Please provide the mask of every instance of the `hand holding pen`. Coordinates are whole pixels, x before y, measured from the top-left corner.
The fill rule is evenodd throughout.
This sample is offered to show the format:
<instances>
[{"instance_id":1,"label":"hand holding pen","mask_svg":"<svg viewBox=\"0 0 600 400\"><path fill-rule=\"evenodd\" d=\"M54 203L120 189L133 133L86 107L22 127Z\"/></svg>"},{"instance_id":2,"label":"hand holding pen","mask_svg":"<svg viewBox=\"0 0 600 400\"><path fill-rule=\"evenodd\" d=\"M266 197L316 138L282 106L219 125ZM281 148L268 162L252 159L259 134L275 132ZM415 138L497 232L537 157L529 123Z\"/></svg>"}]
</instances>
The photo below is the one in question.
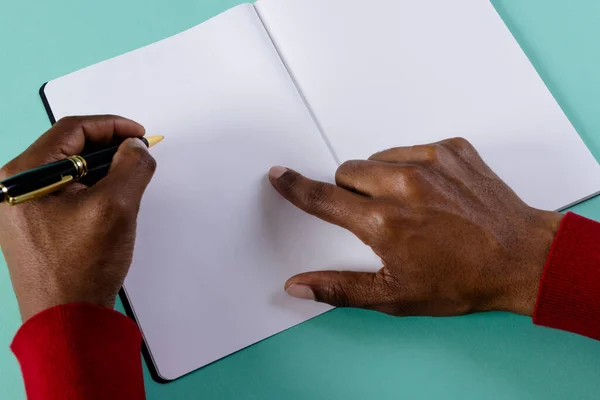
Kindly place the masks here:
<instances>
[{"instance_id":1,"label":"hand holding pen","mask_svg":"<svg viewBox=\"0 0 600 400\"><path fill-rule=\"evenodd\" d=\"M89 186L94 184L107 175L112 161L123 139L115 136L110 144L89 142L82 150L80 154L74 154L62 159L21 172L5 180L0 183L0 203L4 202L14 205L47 195L73 182L77 181ZM149 148L163 140L162 136L138 137L145 146Z\"/></svg>"},{"instance_id":2,"label":"hand holding pen","mask_svg":"<svg viewBox=\"0 0 600 400\"><path fill-rule=\"evenodd\" d=\"M69 182L61 184L60 191L11 207L7 204L0 204L0 238L23 320L43 310L59 304L83 302L112 307L131 263L135 239L137 215L141 198L154 172L156 164L142 139L145 131L142 126L130 120L114 116L67 117L59 121L22 154L8 163L0 172L0 179L4 183L10 197L19 199L19 194L11 184L9 177L57 162L65 168L61 182L68 176ZM82 156L87 161L88 176L97 167L103 167L106 175L91 186L72 181L83 178L70 157L85 154L84 147L97 149L87 154L94 154L116 142L122 142L115 150L108 166L98 156L96 161L87 155ZM46 188L59 177L54 171L46 178Z\"/></svg>"}]
</instances>

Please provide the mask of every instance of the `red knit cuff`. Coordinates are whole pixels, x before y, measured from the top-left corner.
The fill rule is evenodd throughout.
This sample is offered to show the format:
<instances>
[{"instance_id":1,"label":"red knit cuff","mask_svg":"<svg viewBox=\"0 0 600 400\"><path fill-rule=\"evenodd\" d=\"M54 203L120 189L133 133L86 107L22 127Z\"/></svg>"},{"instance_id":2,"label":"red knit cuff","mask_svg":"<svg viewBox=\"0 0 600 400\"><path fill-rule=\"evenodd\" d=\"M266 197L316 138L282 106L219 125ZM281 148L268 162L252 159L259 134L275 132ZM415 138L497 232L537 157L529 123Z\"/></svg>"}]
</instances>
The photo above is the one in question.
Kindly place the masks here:
<instances>
[{"instance_id":1,"label":"red knit cuff","mask_svg":"<svg viewBox=\"0 0 600 400\"><path fill-rule=\"evenodd\" d=\"M142 339L141 334L135 323L127 317L113 310L95 305L79 303L62 305L45 310L27 320L19 330L14 338L11 348L20 363L27 393L29 399L69 399L73 400L86 399L144 399L144 390L140 351Z\"/></svg>"},{"instance_id":2,"label":"red knit cuff","mask_svg":"<svg viewBox=\"0 0 600 400\"><path fill-rule=\"evenodd\" d=\"M600 223L588 219L572 213L567 213L563 219L559 230L550 251L542 276L536 305L533 316L533 320L535 324L567 331L600 340Z\"/></svg>"}]
</instances>

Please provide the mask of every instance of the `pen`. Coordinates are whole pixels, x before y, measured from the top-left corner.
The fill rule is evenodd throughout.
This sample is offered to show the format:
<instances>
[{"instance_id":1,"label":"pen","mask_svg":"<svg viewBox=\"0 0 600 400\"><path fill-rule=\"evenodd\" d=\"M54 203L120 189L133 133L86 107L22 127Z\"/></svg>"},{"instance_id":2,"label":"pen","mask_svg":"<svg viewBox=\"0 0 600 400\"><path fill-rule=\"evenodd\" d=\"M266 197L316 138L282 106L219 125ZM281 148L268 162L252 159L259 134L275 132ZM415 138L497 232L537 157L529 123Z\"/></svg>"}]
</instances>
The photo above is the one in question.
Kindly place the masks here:
<instances>
[{"instance_id":1,"label":"pen","mask_svg":"<svg viewBox=\"0 0 600 400\"><path fill-rule=\"evenodd\" d=\"M11 205L19 204L29 200L41 197L53 192L72 182L78 181L89 186L95 183L107 174L113 158L119 148L120 142L106 147L87 152L84 150L81 155L74 155L62 160L20 173L1 182L0 183L0 203L5 202ZM139 138L149 149L163 140L164 136L150 136Z\"/></svg>"}]
</instances>

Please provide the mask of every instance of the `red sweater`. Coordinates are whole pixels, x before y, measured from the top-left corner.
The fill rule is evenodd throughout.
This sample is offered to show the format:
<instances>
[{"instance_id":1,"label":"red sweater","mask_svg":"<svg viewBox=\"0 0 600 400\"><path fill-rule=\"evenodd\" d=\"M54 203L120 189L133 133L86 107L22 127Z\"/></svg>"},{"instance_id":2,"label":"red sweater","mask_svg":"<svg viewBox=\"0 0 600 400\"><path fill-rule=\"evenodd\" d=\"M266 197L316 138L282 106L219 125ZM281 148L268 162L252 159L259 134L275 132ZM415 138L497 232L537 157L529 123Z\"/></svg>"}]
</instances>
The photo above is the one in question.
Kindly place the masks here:
<instances>
[{"instance_id":1,"label":"red sweater","mask_svg":"<svg viewBox=\"0 0 600 400\"><path fill-rule=\"evenodd\" d=\"M113 310L86 304L68 304L45 310L26 321L17 333L11 347L20 363L28 396L30 400L45 399L123 399L132 400L145 398L140 351L142 338L137 326L129 319ZM600 224L569 212L564 219L550 251L542 276L533 323L576 333L600 340Z\"/></svg>"}]
</instances>

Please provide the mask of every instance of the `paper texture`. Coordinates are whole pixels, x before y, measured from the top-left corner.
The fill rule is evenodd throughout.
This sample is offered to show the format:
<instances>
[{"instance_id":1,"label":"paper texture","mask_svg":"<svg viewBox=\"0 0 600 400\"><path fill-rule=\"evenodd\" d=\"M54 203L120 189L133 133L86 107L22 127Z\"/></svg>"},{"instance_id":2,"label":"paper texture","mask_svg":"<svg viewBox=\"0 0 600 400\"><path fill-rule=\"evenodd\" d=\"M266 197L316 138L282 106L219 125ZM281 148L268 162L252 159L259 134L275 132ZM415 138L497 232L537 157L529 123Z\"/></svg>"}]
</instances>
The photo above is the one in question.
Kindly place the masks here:
<instances>
[{"instance_id":1,"label":"paper texture","mask_svg":"<svg viewBox=\"0 0 600 400\"><path fill-rule=\"evenodd\" d=\"M466 137L474 144L488 164L530 205L544 209L561 209L598 191L600 187L600 167L580 138L488 0L375 0L367 2L356 0L258 0L256 8L297 84L340 161L367 157L386 148L432 142L455 136Z\"/></svg>"}]
</instances>

